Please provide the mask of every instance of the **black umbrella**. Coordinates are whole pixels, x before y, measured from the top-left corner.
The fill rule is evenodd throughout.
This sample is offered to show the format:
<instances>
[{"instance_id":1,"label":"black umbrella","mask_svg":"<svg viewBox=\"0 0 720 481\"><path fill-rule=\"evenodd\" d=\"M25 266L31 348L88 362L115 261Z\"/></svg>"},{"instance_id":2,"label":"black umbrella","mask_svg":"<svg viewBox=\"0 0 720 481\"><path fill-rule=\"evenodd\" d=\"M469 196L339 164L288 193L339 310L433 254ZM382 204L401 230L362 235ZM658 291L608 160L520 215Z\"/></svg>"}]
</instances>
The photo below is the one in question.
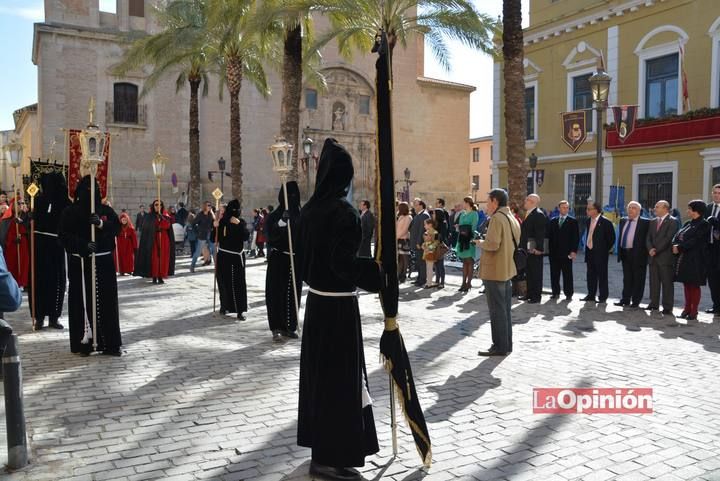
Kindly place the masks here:
<instances>
[{"instance_id":1,"label":"black umbrella","mask_svg":"<svg viewBox=\"0 0 720 481\"><path fill-rule=\"evenodd\" d=\"M379 190L378 195L379 230L376 257L381 264L385 280L380 296L385 319L385 328L380 341L380 353L390 377L391 419L393 438L393 453L397 455L397 428L395 420L395 397L396 393L423 463L429 467L431 463L431 444L427 427L417 394L409 358L397 323L398 303L397 249L395 215L391 99L392 78L391 69L391 57L385 32L381 32L377 37L373 51L379 54L376 64L377 110L378 121L377 132L377 170Z\"/></svg>"}]
</instances>

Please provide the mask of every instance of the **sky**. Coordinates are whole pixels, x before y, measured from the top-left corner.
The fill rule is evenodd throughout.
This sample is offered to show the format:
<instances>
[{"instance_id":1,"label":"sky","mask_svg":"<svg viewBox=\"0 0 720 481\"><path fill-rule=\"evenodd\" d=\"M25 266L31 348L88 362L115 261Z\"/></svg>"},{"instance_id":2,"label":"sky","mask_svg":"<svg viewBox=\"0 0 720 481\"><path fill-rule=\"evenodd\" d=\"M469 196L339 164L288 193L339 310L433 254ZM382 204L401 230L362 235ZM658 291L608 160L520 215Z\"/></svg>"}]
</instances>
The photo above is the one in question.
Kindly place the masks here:
<instances>
[{"instance_id":1,"label":"sky","mask_svg":"<svg viewBox=\"0 0 720 481\"><path fill-rule=\"evenodd\" d=\"M37 102L37 71L32 62L33 23L43 21L43 0L2 0L0 4L0 57L6 67L4 75L0 75L0 121L0 130L14 129L12 113L20 108ZM425 76L476 86L476 90L470 97L471 106L470 115L470 137L492 135L492 97L493 80L492 59L487 55L471 50L456 42L449 42L451 54L451 67L449 71L444 70L433 57L430 49L426 47ZM495 18L502 13L502 0L473 0L478 10ZM523 0L524 26L527 22L528 0ZM108 0L99 0L104 4L113 2Z\"/></svg>"}]
</instances>

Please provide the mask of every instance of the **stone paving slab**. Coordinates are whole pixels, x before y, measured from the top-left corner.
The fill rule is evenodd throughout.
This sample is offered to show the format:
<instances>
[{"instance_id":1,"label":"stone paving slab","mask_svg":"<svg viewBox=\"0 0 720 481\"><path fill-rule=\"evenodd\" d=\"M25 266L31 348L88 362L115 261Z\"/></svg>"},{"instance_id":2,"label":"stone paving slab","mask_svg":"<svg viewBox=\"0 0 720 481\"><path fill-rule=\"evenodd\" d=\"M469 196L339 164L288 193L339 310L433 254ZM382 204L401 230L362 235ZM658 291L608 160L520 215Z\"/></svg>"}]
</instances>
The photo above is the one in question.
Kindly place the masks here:
<instances>
[{"instance_id":1,"label":"stone paving slab","mask_svg":"<svg viewBox=\"0 0 720 481\"><path fill-rule=\"evenodd\" d=\"M403 286L400 325L412 362L418 388L433 442L434 464L429 471L421 469L408 429L400 422L398 458L391 458L387 376L376 361L383 319L376 295L360 296L368 371L381 450L362 470L365 479L402 481L487 480L720 480L720 388L718 384L720 323L701 313L699 324L687 326L682 320L669 327L671 317L607 305L555 302L544 296L542 306L514 302L514 353L506 358L478 358L476 353L491 343L486 301L476 287L466 296L456 291L460 279L451 270L447 289L432 291ZM126 355L120 358L102 356L83 358L70 354L66 332L30 332L27 308L7 316L20 335L26 412L33 464L24 471L0 476L0 480L222 480L307 480L310 451L295 444L299 342L273 343L267 328L263 295L265 268L263 260L249 260L248 275L251 308L246 323L212 314L212 270L207 267L189 275L187 259L181 258L177 275L161 287L128 276L119 280L121 319ZM531 408L533 387L653 387L654 415L533 415ZM613 262L611 296L620 286L617 265ZM585 272L578 264L576 298L580 297Z\"/></svg>"}]
</instances>

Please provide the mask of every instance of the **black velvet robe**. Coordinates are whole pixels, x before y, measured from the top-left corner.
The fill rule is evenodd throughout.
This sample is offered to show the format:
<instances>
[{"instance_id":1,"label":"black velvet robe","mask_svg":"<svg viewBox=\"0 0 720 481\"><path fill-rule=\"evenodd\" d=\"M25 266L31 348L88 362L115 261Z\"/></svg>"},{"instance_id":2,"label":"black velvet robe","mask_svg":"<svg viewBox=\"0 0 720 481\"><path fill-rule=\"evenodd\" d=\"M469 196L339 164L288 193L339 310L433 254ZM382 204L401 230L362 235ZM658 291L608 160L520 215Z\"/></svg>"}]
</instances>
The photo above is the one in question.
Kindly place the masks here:
<instances>
[{"instance_id":1,"label":"black velvet robe","mask_svg":"<svg viewBox=\"0 0 720 481\"><path fill-rule=\"evenodd\" d=\"M339 467L364 466L365 456L376 453L379 449L371 405L363 407L363 386L367 387L360 314L357 297L327 297L310 292L307 297L302 341L299 394L298 445L312 448L312 459L320 464ZM300 224L299 247L303 279L312 289L328 292L354 292L358 287L376 293L380 288L380 275L378 263L371 259L356 257L362 236L358 211L345 199L353 174L352 159L345 149L332 138L325 142L319 165L315 193L302 210Z\"/></svg>"},{"instance_id":2,"label":"black velvet robe","mask_svg":"<svg viewBox=\"0 0 720 481\"><path fill-rule=\"evenodd\" d=\"M269 214L265 224L267 243L269 248L265 295L269 326L271 331L284 331L290 333L297 331L297 317L294 296L297 297L299 307L302 282L301 274L297 271L295 289L293 287L289 249L288 228L286 224L290 223L293 237L293 248L297 251L300 211L300 194L297 182L287 182L289 207L285 220L282 215L286 212L283 188L280 189L278 200L279 207ZM296 271L299 267L296 262Z\"/></svg>"},{"instance_id":3,"label":"black velvet robe","mask_svg":"<svg viewBox=\"0 0 720 481\"><path fill-rule=\"evenodd\" d=\"M250 238L246 223L240 216L238 200L234 200L229 203L219 224L218 230L217 277L217 282L220 301L220 309L230 313L242 314L248 311L245 265L244 243ZM240 224L234 224L229 220L234 216L240 220Z\"/></svg>"},{"instance_id":4,"label":"black velvet robe","mask_svg":"<svg viewBox=\"0 0 720 481\"><path fill-rule=\"evenodd\" d=\"M85 330L85 317L87 312L88 323L92 328L92 291L91 254L87 247L91 237L89 220L90 212L89 192L90 176L85 176L78 185L75 202L63 210L59 226L59 239L68 254L68 277L69 281L68 308L71 352L91 352L92 342L81 344ZM120 228L119 218L111 207L99 204L99 199L96 205L96 212L103 222L102 229L96 227L96 275L97 337L98 351L117 352L122 344L119 323L117 284L113 255L115 244L115 238ZM96 184L96 199L101 198ZM83 284L86 289L83 297Z\"/></svg>"},{"instance_id":5,"label":"black velvet robe","mask_svg":"<svg viewBox=\"0 0 720 481\"><path fill-rule=\"evenodd\" d=\"M155 242L156 226L154 221L156 216L152 202L151 204L150 211L144 218L140 234L139 245L135 260L135 268L132 275L147 278L152 277L152 253L155 248ZM168 276L174 275L176 257L175 252L175 239L172 227L166 231L169 238L169 259ZM160 211L165 212L163 203ZM169 219L167 214L163 214Z\"/></svg>"},{"instance_id":6,"label":"black velvet robe","mask_svg":"<svg viewBox=\"0 0 720 481\"><path fill-rule=\"evenodd\" d=\"M50 322L55 322L61 316L66 289L66 276L65 259L63 247L58 238L58 228L62 212L69 204L64 176L58 172L42 174L40 181L42 192L36 197L33 215L35 230L35 272L30 272L31 277L35 275L35 311L37 323L42 326L46 316ZM30 281L28 299L32 299L32 283Z\"/></svg>"}]
</instances>

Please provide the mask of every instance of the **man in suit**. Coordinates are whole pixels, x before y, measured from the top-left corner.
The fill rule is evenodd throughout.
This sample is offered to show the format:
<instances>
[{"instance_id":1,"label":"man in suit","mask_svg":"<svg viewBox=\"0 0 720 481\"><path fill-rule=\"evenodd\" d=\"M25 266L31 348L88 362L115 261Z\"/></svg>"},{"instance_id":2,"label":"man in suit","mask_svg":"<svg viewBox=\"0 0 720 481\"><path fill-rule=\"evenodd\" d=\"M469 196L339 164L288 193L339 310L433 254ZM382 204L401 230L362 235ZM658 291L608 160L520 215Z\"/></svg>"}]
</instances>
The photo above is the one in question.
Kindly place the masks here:
<instances>
[{"instance_id":1,"label":"man in suit","mask_svg":"<svg viewBox=\"0 0 720 481\"><path fill-rule=\"evenodd\" d=\"M656 217L650 223L646 242L649 258L650 284L650 302L645 310L658 310L660 305L660 294L662 289L662 305L664 314L672 314L674 302L674 269L675 261L672 251L672 240L678 229L677 220L670 215L670 204L666 201L662 200L657 202L654 209Z\"/></svg>"},{"instance_id":2,"label":"man in suit","mask_svg":"<svg viewBox=\"0 0 720 481\"><path fill-rule=\"evenodd\" d=\"M587 282L588 294L582 301L605 303L609 294L608 281L608 267L609 253L613 249L615 241L615 232L613 224L601 214L601 205L598 201L587 205L587 212L588 216L586 228L587 236L585 251L585 261L587 265ZM600 296L596 302L596 292Z\"/></svg>"},{"instance_id":3,"label":"man in suit","mask_svg":"<svg viewBox=\"0 0 720 481\"><path fill-rule=\"evenodd\" d=\"M521 225L520 247L527 249L528 255L526 268L527 296L523 299L530 303L539 303L541 300L541 296L543 281L543 265L544 243L546 235L547 218L543 212L539 209L540 197L536 194L531 194L526 197L524 205L526 212L525 218Z\"/></svg>"},{"instance_id":4,"label":"man in suit","mask_svg":"<svg viewBox=\"0 0 720 481\"><path fill-rule=\"evenodd\" d=\"M362 234L360 246L357 255L360 257L372 257L371 246L374 235L376 221L375 217L370 210L370 200L362 200L360 203L360 210L361 230Z\"/></svg>"},{"instance_id":5,"label":"man in suit","mask_svg":"<svg viewBox=\"0 0 720 481\"><path fill-rule=\"evenodd\" d=\"M711 232L708 240L710 257L708 268L708 284L710 289L712 301L712 307L705 312L720 316L720 184L715 184L712 190L712 202L707 205L706 217L711 227Z\"/></svg>"},{"instance_id":6,"label":"man in suit","mask_svg":"<svg viewBox=\"0 0 720 481\"><path fill-rule=\"evenodd\" d=\"M425 202L416 198L413 203L416 214L411 221L410 230L410 243L415 252L415 263L418 274L414 285L419 286L424 286L427 280L426 263L422 260L423 252L422 248L424 229L424 220L431 218L427 211Z\"/></svg>"},{"instance_id":7,"label":"man in suit","mask_svg":"<svg viewBox=\"0 0 720 481\"><path fill-rule=\"evenodd\" d=\"M574 293L573 264L576 258L579 242L579 226L577 220L569 214L569 203L566 199L558 204L559 216L551 220L548 225L548 239L552 294L551 299L558 299L560 292L560 277L562 273L563 285L563 292L567 300L571 300Z\"/></svg>"},{"instance_id":8,"label":"man in suit","mask_svg":"<svg viewBox=\"0 0 720 481\"><path fill-rule=\"evenodd\" d=\"M640 215L642 207L637 201L631 201L627 207L628 216L621 219L619 229L618 262L622 262L623 274L623 286L621 299L614 304L617 306L629 306L637 309L644 295L647 267L647 249L646 242L650 221Z\"/></svg>"}]
</instances>

